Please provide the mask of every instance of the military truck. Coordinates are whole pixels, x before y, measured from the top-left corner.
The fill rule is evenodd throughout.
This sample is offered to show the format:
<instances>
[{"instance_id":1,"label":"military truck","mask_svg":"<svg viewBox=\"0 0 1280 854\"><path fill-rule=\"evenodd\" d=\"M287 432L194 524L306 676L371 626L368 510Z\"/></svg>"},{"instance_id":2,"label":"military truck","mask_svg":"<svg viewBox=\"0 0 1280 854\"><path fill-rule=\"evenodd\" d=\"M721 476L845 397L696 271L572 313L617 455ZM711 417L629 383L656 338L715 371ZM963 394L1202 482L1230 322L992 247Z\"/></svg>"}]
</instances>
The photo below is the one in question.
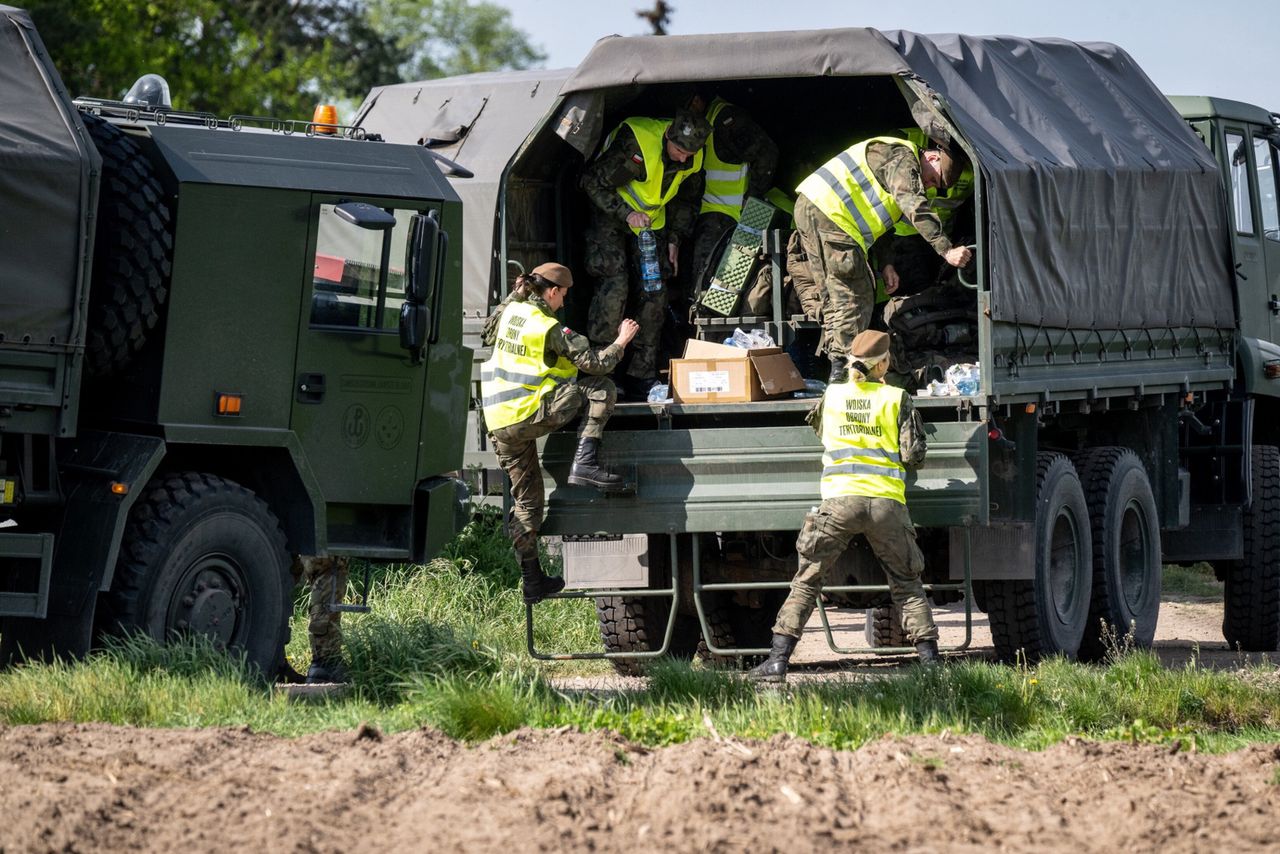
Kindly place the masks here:
<instances>
[{"instance_id":1,"label":"military truck","mask_svg":"<svg viewBox=\"0 0 1280 854\"><path fill-rule=\"evenodd\" d=\"M28 15L3 5L0 16L0 235L0 499L0 650L5 657L83 654L101 634L138 630L162 640L175 633L201 633L267 671L280 661L292 607L291 554L348 555L374 561L424 561L454 533L463 515L461 484L449 474L460 467L471 352L461 344L461 263L448 246L462 236L461 203L442 174L441 161L421 146L392 145L341 125L208 115L171 109L160 96L119 101L69 98Z\"/></svg>"},{"instance_id":2,"label":"military truck","mask_svg":"<svg viewBox=\"0 0 1280 854\"><path fill-rule=\"evenodd\" d=\"M1264 110L1215 100L1178 101L1200 138L1123 50L1113 45L852 30L603 39L572 73L499 171L495 209L468 213L495 222L483 267L468 270L467 292L496 305L517 269L556 259L579 272L565 319L580 326L592 293L581 259L588 206L576 179L609 130L627 115L670 115L697 86L747 108L780 146L779 186L793 186L812 168L856 140L929 121L945 129L975 164L974 222L976 263L960 276L971 297L980 383L975 395L914 398L929 424L929 457L907 486L936 602L965 598L987 613L999 655L1101 657L1110 632L1150 645L1157 625L1162 564L1210 561L1226 586L1224 637L1242 649L1275 649L1280 621L1278 394L1280 356L1271 327L1280 308L1280 247L1275 230L1275 117ZM795 564L794 539L806 511L819 501L820 444L803 420L810 401L783 399L739 404L625 404L618 407L603 445L604 460L637 483L635 495L605 498L566 483L573 437L553 434L544 446L549 508L544 533L563 536L567 572L597 604L605 653L622 670L656 653L738 655L761 652ZM867 549L854 544L842 562L846 584L827 592L831 601L877 608L871 640L893 644L881 576ZM765 326L784 344L813 323L784 313L778 300L772 315L704 321L698 336L716 340L735 327ZM395 117L372 104L364 123L408 134L420 122L408 106ZM436 81L428 111L443 100L451 81ZM493 134L522 134L506 124Z\"/></svg>"}]
</instances>

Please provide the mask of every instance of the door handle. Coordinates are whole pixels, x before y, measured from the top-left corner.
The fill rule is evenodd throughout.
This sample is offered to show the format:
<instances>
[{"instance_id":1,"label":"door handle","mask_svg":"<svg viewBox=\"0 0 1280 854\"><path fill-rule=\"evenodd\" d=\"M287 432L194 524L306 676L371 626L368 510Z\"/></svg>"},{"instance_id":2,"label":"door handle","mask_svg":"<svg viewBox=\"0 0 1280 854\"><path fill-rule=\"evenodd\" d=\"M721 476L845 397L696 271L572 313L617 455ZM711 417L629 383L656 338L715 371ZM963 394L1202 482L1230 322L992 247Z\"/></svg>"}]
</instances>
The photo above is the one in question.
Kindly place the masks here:
<instances>
[{"instance_id":1,"label":"door handle","mask_svg":"<svg viewBox=\"0 0 1280 854\"><path fill-rule=\"evenodd\" d=\"M325 391L325 375L321 373L304 373L299 375L297 386L297 402L302 403L317 404L322 402Z\"/></svg>"}]
</instances>

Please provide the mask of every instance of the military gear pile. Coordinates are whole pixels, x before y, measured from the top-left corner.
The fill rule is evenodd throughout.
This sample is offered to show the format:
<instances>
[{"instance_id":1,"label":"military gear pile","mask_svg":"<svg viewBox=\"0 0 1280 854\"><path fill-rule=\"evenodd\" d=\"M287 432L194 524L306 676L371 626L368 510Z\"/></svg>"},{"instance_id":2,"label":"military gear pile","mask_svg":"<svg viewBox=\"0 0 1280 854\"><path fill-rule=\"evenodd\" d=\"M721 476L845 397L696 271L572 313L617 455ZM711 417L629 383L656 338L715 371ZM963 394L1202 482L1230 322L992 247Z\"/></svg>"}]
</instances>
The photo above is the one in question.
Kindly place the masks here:
<instances>
[{"instance_id":1,"label":"military gear pile","mask_svg":"<svg viewBox=\"0 0 1280 854\"><path fill-rule=\"evenodd\" d=\"M930 380L941 379L947 367L958 363L974 361L978 338L976 311L976 294L971 290L957 285L941 285L928 288L914 295L890 299L885 309L884 318L890 333L891 382L913 391L926 386Z\"/></svg>"}]
</instances>

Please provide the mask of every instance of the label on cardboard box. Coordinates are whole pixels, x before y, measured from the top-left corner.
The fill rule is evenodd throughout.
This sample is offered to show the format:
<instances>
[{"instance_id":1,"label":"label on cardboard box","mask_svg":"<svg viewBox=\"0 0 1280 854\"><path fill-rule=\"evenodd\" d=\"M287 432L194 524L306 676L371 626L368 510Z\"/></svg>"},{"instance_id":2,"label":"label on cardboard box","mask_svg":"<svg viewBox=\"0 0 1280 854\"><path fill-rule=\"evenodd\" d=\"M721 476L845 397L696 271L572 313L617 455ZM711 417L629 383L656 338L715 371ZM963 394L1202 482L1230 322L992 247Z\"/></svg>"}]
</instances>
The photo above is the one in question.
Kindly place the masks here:
<instances>
[{"instance_id":1,"label":"label on cardboard box","mask_svg":"<svg viewBox=\"0 0 1280 854\"><path fill-rule=\"evenodd\" d=\"M689 388L691 392L701 394L716 392L728 392L731 387L730 375L728 371L691 371L688 375Z\"/></svg>"}]
</instances>

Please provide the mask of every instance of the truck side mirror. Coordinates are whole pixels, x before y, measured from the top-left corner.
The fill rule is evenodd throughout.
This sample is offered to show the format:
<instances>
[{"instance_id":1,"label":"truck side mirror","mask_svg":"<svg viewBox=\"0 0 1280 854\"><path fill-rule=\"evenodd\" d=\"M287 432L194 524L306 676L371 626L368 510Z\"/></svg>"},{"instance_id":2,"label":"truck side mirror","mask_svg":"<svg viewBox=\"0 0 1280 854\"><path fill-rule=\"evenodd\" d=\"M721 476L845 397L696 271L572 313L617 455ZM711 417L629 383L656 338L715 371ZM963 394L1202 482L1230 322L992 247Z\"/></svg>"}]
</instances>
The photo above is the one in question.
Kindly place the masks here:
<instances>
[{"instance_id":1,"label":"truck side mirror","mask_svg":"<svg viewBox=\"0 0 1280 854\"><path fill-rule=\"evenodd\" d=\"M396 223L395 216L382 208L363 202L342 202L334 207L336 214L340 219L364 229L380 231L385 231L394 227Z\"/></svg>"},{"instance_id":2,"label":"truck side mirror","mask_svg":"<svg viewBox=\"0 0 1280 854\"><path fill-rule=\"evenodd\" d=\"M424 303L428 300L432 284L436 278L435 272L436 250L439 240L439 223L437 211L432 210L425 215L416 214L411 217L409 237L406 248L405 268L408 272L405 289L407 301L418 304Z\"/></svg>"},{"instance_id":3,"label":"truck side mirror","mask_svg":"<svg viewBox=\"0 0 1280 854\"><path fill-rule=\"evenodd\" d=\"M402 348L409 351L414 361L420 360L422 351L425 346L431 311L427 306L407 301L401 307L399 325L400 344Z\"/></svg>"}]
</instances>

